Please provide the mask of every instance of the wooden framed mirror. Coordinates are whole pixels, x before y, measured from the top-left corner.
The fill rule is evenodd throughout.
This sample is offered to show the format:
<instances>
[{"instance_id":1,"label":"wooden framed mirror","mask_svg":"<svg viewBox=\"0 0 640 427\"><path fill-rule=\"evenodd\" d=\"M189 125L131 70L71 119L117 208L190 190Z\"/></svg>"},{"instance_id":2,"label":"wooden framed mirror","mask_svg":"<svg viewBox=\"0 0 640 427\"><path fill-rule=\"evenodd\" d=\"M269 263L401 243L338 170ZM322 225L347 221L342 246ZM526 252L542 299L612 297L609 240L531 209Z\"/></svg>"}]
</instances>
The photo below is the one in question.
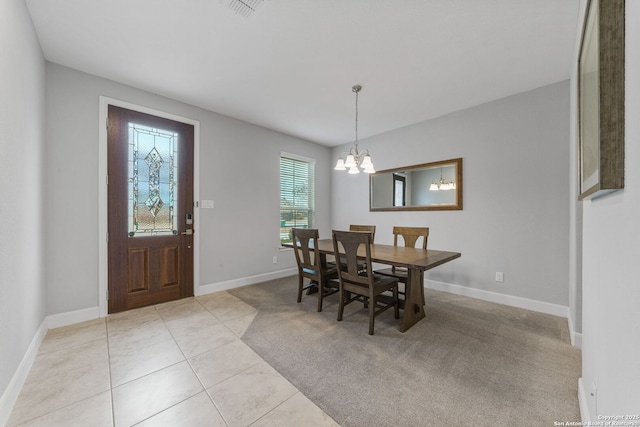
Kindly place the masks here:
<instances>
[{"instance_id":1,"label":"wooden framed mirror","mask_svg":"<svg viewBox=\"0 0 640 427\"><path fill-rule=\"evenodd\" d=\"M379 171L369 177L369 193L370 211L427 210L463 210L463 189L462 158L452 159Z\"/></svg>"}]
</instances>

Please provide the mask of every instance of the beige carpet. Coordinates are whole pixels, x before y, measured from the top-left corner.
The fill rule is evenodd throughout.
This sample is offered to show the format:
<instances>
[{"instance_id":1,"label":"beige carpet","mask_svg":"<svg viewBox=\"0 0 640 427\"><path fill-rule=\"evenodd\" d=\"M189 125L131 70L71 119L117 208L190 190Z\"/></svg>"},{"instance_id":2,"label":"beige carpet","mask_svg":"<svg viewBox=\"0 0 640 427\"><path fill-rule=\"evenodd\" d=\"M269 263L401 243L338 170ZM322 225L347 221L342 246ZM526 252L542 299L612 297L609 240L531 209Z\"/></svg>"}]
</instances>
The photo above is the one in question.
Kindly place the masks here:
<instances>
[{"instance_id":1,"label":"beige carpet","mask_svg":"<svg viewBox=\"0 0 640 427\"><path fill-rule=\"evenodd\" d=\"M301 304L296 303L297 276L236 289L228 291L260 311L242 339L309 398L343 426L553 426L555 421L581 421L576 389L581 369L581 352L570 344L566 319L435 291L427 291L426 317L404 334L398 331L399 321L393 318L392 309L376 318L375 335L368 336L367 312L358 302L347 306L343 322L336 322L338 294L328 296L322 313L316 311L316 295L304 296Z\"/></svg>"}]
</instances>

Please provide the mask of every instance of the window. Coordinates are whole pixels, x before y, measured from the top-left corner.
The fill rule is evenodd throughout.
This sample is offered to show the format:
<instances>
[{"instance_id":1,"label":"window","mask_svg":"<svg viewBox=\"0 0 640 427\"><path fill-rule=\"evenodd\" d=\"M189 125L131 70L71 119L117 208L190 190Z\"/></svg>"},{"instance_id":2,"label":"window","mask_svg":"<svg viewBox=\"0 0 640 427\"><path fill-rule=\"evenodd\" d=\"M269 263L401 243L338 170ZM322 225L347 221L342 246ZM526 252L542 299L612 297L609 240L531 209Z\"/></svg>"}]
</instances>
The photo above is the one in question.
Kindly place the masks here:
<instances>
[{"instance_id":1,"label":"window","mask_svg":"<svg viewBox=\"0 0 640 427\"><path fill-rule=\"evenodd\" d=\"M314 210L314 168L315 160L281 152L280 163L280 243L292 242L292 228L313 228Z\"/></svg>"}]
</instances>

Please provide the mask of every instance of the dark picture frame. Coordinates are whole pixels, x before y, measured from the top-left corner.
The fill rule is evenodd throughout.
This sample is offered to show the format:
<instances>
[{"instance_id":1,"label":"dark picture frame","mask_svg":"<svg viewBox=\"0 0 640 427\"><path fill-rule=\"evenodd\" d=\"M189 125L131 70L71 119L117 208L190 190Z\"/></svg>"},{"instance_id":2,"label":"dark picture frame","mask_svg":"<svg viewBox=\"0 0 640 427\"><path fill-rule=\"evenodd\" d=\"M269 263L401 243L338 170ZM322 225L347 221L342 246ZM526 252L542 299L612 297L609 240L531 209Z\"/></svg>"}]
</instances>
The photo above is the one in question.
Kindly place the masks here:
<instances>
[{"instance_id":1,"label":"dark picture frame","mask_svg":"<svg viewBox=\"0 0 640 427\"><path fill-rule=\"evenodd\" d=\"M624 14L625 0L589 0L587 4L578 59L578 116L579 148L579 200L593 199L624 188L624 122L625 76L624 72L625 58L625 18Z\"/></svg>"}]
</instances>

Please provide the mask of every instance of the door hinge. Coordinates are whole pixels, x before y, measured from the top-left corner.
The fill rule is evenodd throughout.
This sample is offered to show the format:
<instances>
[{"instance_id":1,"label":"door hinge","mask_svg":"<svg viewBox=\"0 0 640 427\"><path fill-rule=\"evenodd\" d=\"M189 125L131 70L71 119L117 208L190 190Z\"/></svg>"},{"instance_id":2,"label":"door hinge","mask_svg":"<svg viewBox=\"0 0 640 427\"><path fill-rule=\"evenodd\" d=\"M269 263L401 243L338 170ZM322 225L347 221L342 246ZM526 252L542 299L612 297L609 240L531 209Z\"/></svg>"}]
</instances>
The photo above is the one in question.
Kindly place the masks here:
<instances>
[{"instance_id":1,"label":"door hinge","mask_svg":"<svg viewBox=\"0 0 640 427\"><path fill-rule=\"evenodd\" d=\"M107 231L105 237L106 239L107 244L109 241L109 234Z\"/></svg>"},{"instance_id":2,"label":"door hinge","mask_svg":"<svg viewBox=\"0 0 640 427\"><path fill-rule=\"evenodd\" d=\"M109 292L107 288L106 293L106 299L108 302L109 298Z\"/></svg>"},{"instance_id":3,"label":"door hinge","mask_svg":"<svg viewBox=\"0 0 640 427\"><path fill-rule=\"evenodd\" d=\"M109 183L109 177L110 176L106 175L105 178L106 185L110 184Z\"/></svg>"},{"instance_id":4,"label":"door hinge","mask_svg":"<svg viewBox=\"0 0 640 427\"><path fill-rule=\"evenodd\" d=\"M105 122L105 127L108 131L109 125L109 118L107 115Z\"/></svg>"},{"instance_id":5,"label":"door hinge","mask_svg":"<svg viewBox=\"0 0 640 427\"><path fill-rule=\"evenodd\" d=\"M194 201L193 206L197 208L198 206L199 208L199 203L198 201Z\"/></svg>"}]
</instances>

